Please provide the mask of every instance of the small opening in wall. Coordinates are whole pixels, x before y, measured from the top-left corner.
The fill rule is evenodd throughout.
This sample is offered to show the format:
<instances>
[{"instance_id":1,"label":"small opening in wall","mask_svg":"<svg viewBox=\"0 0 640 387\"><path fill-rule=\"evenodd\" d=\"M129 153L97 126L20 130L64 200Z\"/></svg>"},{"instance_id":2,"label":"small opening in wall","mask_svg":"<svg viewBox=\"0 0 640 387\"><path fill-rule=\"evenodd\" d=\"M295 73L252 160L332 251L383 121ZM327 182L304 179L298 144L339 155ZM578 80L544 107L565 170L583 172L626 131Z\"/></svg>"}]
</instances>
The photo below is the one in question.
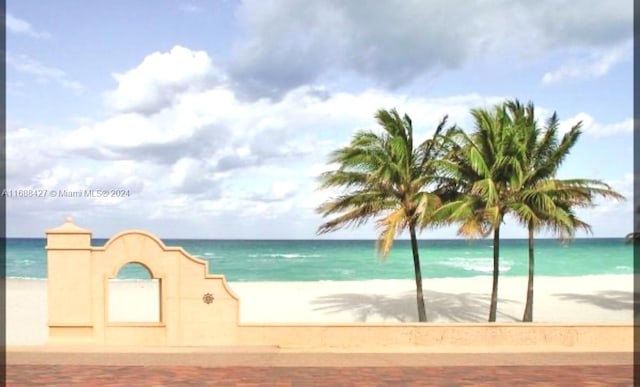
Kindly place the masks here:
<instances>
[{"instance_id":1,"label":"small opening in wall","mask_svg":"<svg viewBox=\"0 0 640 387\"><path fill-rule=\"evenodd\" d=\"M125 265L120 269L116 278L109 279L108 314L108 322L161 322L161 310L160 306L161 294L161 279L153 278L147 267L139 263L132 262Z\"/></svg>"}]
</instances>

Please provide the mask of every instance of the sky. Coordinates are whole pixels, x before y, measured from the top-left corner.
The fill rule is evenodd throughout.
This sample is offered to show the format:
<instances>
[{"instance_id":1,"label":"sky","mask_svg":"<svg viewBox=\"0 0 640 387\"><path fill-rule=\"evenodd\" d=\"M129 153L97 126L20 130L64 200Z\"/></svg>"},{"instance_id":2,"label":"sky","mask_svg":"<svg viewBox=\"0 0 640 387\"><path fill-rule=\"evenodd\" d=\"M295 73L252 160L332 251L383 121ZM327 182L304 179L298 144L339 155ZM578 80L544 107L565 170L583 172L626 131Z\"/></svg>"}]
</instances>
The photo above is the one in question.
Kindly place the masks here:
<instances>
[{"instance_id":1,"label":"sky","mask_svg":"<svg viewBox=\"0 0 640 387\"><path fill-rule=\"evenodd\" d=\"M632 230L633 188L633 1L602 2L597 0L485 1L413 0L347 1L252 0L248 1L125 1L93 2L65 0L50 2L8 0L6 9L7 187L7 228L8 237L44 237L45 230L60 225L70 215L78 225L92 230L95 237L108 237L126 229L143 229L164 238L245 239L375 239L378 233L374 223L317 237L316 230L324 220L314 209L340 192L318 190L318 174L334 167L328 164L329 152L347 144L356 130L376 129L375 111L394 108L412 118L416 137L427 138L446 114L450 123L473 131L470 108L489 108L508 99L534 102L540 122L557 111L563 131L582 120L583 134L558 172L558 177L602 179L628 198L626 202L597 201L597 207L579 210L578 215L593 226L593 237L622 237ZM81 192L85 190L119 190L127 197L60 197L60 192ZM510 218L500 232L506 238L526 238L526 229ZM455 227L422 230L422 239L457 238ZM45 197L17 198L17 190L46 190Z\"/></svg>"}]
</instances>

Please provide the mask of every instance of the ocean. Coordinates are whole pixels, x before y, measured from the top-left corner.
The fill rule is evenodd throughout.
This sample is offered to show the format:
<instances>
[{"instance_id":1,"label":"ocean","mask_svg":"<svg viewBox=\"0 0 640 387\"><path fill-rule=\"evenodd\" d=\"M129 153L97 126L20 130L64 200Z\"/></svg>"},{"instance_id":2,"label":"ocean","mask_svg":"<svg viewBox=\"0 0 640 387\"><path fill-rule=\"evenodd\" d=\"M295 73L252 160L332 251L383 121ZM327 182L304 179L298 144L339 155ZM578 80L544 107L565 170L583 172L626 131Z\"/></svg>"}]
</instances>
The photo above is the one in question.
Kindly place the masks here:
<instances>
[{"instance_id":1,"label":"ocean","mask_svg":"<svg viewBox=\"0 0 640 387\"><path fill-rule=\"evenodd\" d=\"M337 281L383 279L414 279L411 249L409 240L398 240L387 258L383 261L378 257L373 240L185 240L165 239L166 246L181 246L191 255L208 261L210 274L224 274L228 281ZM537 276L577 276L611 274L633 274L633 246L620 238L585 238L563 243L555 239L536 239L536 256L535 271ZM421 240L419 244L423 278L461 278L492 274L492 240L486 239L469 241L461 239L451 240ZM46 279L46 240L39 238L8 238L6 253L6 272L8 278ZM528 271L528 252L526 239L506 239L501 241L501 257L500 270L502 276L526 276ZM139 279L148 278L146 271L133 265L128 265L119 272L119 279ZM102 246L107 240L94 239L92 246Z\"/></svg>"}]
</instances>

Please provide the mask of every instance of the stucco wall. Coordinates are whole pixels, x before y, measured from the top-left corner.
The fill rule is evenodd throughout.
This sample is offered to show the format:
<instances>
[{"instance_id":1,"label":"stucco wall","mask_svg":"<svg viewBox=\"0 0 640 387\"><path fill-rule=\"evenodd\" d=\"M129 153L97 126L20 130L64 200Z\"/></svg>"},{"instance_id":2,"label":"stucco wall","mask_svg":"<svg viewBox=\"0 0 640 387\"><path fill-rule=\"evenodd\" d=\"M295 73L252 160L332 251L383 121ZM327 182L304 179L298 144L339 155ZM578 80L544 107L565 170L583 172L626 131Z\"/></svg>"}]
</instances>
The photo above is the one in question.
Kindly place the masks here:
<instances>
[{"instance_id":1,"label":"stucco wall","mask_svg":"<svg viewBox=\"0 0 640 387\"><path fill-rule=\"evenodd\" d=\"M229 288L223 276L208 274L207 262L191 257L180 247L167 247L155 236L140 230L130 230L117 234L101 247L90 246L91 232L74 225L70 218L62 226L47 231L49 342L66 344L83 343L118 345L229 345L237 343L237 330L239 318L239 299ZM131 262L142 264L159 283L160 322L108 322L109 290L109 280L116 277L122 267ZM211 301L206 303L206 295L211 295Z\"/></svg>"},{"instance_id":2,"label":"stucco wall","mask_svg":"<svg viewBox=\"0 0 640 387\"><path fill-rule=\"evenodd\" d=\"M190 256L182 248L165 246L157 237L143 231L131 230L117 234L101 247L91 247L91 232L74 225L70 218L62 226L47 231L49 344L81 344L154 346L273 345L284 347L345 348L418 347L426 349L432 348L513 347L553 350L563 348L578 350L633 351L633 326L629 324L568 325L558 324L343 324L322 325L300 324L239 324L239 299L227 285L224 276L209 275L206 262ZM159 281L160 322L140 323L108 322L109 280L116 277L121 267L130 262L137 262L147 268L151 276Z\"/></svg>"},{"instance_id":3,"label":"stucco wall","mask_svg":"<svg viewBox=\"0 0 640 387\"><path fill-rule=\"evenodd\" d=\"M436 348L509 347L560 349L583 349L605 351L633 351L633 326L626 324L581 324L577 325L561 324L430 324L383 324L301 325L241 325L238 334L238 345L279 345L283 347L343 347L356 348L379 347L415 347Z\"/></svg>"}]
</instances>

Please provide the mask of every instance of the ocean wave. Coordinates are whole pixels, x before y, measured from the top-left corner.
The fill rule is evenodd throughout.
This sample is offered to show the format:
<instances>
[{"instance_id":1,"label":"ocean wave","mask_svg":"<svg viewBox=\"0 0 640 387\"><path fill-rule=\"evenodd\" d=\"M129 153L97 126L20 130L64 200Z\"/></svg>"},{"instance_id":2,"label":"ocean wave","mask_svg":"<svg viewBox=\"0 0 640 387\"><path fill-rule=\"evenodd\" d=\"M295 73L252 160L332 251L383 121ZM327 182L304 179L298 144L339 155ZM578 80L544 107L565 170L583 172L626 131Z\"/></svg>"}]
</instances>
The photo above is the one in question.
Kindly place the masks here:
<instances>
[{"instance_id":1,"label":"ocean wave","mask_svg":"<svg viewBox=\"0 0 640 387\"><path fill-rule=\"evenodd\" d=\"M450 258L445 261L436 262L436 264L469 271L485 273L493 273L493 258L475 258L453 257L455 258ZM510 271L513 265L513 262L508 260L501 260L499 267L499 272L506 272Z\"/></svg>"},{"instance_id":2,"label":"ocean wave","mask_svg":"<svg viewBox=\"0 0 640 387\"><path fill-rule=\"evenodd\" d=\"M189 254L193 257L203 260L210 260L214 258L214 253L205 253L203 254ZM215 258L219 258L217 257L215 257Z\"/></svg>"},{"instance_id":3,"label":"ocean wave","mask_svg":"<svg viewBox=\"0 0 640 387\"><path fill-rule=\"evenodd\" d=\"M284 258L288 259L301 258L317 258L323 256L319 254L309 254L287 253L271 253L269 254L248 254L248 257L253 258Z\"/></svg>"},{"instance_id":4,"label":"ocean wave","mask_svg":"<svg viewBox=\"0 0 640 387\"><path fill-rule=\"evenodd\" d=\"M36 262L32 260L28 259L22 259L20 260L15 260L9 264L19 266L32 266L36 264Z\"/></svg>"},{"instance_id":5,"label":"ocean wave","mask_svg":"<svg viewBox=\"0 0 640 387\"><path fill-rule=\"evenodd\" d=\"M7 279L10 280L21 280L40 281L45 281L48 279L46 278L37 277L19 276L7 276Z\"/></svg>"}]
</instances>

